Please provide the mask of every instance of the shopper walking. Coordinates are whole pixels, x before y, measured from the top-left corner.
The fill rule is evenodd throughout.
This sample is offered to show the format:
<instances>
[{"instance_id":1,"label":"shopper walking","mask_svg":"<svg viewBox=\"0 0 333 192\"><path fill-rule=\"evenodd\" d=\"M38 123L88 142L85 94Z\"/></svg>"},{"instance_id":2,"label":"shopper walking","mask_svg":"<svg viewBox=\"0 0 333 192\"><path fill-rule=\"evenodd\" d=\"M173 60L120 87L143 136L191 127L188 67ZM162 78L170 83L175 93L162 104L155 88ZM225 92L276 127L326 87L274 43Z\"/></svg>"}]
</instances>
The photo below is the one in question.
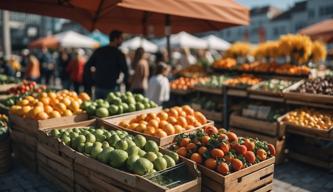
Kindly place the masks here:
<instances>
[{"instance_id":1,"label":"shopper walking","mask_svg":"<svg viewBox=\"0 0 333 192\"><path fill-rule=\"evenodd\" d=\"M43 80L44 78L45 84L49 85L51 83L51 79L53 78L55 66L52 56L46 47L44 47L43 46L42 51L39 61L40 59L41 66L42 76Z\"/></svg>"},{"instance_id":2,"label":"shopper walking","mask_svg":"<svg viewBox=\"0 0 333 192\"><path fill-rule=\"evenodd\" d=\"M62 86L63 88L68 89L70 88L70 80L69 75L66 70L69 63L71 59L68 50L67 50L63 48L59 51L57 61L59 72L59 76L61 80Z\"/></svg>"},{"instance_id":3,"label":"shopper walking","mask_svg":"<svg viewBox=\"0 0 333 192\"><path fill-rule=\"evenodd\" d=\"M32 81L39 82L40 76L40 64L38 60L34 55L30 54L29 54L27 58L27 64L24 76L24 80L25 79Z\"/></svg>"},{"instance_id":4,"label":"shopper walking","mask_svg":"<svg viewBox=\"0 0 333 192\"><path fill-rule=\"evenodd\" d=\"M124 80L125 85L128 85L128 69L125 57L123 53L119 50L119 46L122 44L123 40L122 36L122 32L118 31L112 31L109 35L110 43L109 45L96 49L88 61L85 67L84 72L84 81L85 85L92 85L93 81L96 85L96 89L95 94L96 98L105 98L108 92L116 90L117 84L117 79L119 78L120 72L124 74Z\"/></svg>"},{"instance_id":5,"label":"shopper walking","mask_svg":"<svg viewBox=\"0 0 333 192\"><path fill-rule=\"evenodd\" d=\"M69 75L72 82L73 82L74 90L78 93L80 92L80 88L82 84L83 78L84 67L85 63L84 53L85 52L81 49L75 51L73 59L70 61L67 67L66 71Z\"/></svg>"},{"instance_id":6,"label":"shopper walking","mask_svg":"<svg viewBox=\"0 0 333 192\"><path fill-rule=\"evenodd\" d=\"M144 94L148 87L149 68L148 59L146 54L143 48L138 48L135 53L134 58L132 64L132 68L134 69L134 73L132 77L130 82L131 90L133 93L137 93Z\"/></svg>"},{"instance_id":7,"label":"shopper walking","mask_svg":"<svg viewBox=\"0 0 333 192\"><path fill-rule=\"evenodd\" d=\"M164 105L165 107L166 102L169 101L170 95L170 88L169 81L167 77L170 71L170 67L164 63L160 63L156 68L156 75L153 76L149 81L148 85L148 89L146 95L149 99L155 102L159 105Z\"/></svg>"}]
</instances>

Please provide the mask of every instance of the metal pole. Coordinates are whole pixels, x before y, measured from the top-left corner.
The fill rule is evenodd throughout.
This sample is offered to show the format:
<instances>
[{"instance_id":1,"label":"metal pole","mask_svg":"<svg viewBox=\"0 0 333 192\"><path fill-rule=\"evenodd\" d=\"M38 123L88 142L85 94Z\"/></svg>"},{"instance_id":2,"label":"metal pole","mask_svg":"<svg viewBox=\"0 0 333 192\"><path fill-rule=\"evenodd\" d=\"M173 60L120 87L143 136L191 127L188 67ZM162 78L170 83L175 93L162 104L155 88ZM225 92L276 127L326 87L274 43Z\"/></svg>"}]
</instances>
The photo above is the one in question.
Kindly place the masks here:
<instances>
[{"instance_id":1,"label":"metal pole","mask_svg":"<svg viewBox=\"0 0 333 192\"><path fill-rule=\"evenodd\" d=\"M168 59L170 66L172 63L171 46L170 42L171 28L171 24L170 15L166 15L165 18L165 31L167 46Z\"/></svg>"},{"instance_id":2,"label":"metal pole","mask_svg":"<svg viewBox=\"0 0 333 192\"><path fill-rule=\"evenodd\" d=\"M9 26L10 18L10 12L8 11L2 11L3 25L3 42L4 54L5 58L9 58L11 54L11 47L10 30L10 24Z\"/></svg>"}]
</instances>

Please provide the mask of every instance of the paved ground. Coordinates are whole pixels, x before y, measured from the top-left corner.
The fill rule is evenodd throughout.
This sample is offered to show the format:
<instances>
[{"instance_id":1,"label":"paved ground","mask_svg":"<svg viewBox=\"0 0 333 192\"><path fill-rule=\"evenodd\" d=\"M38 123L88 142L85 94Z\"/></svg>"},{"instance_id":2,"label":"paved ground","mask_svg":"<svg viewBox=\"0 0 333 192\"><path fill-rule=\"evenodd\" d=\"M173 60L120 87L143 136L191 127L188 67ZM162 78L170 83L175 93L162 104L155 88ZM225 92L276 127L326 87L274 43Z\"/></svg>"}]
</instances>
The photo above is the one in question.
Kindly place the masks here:
<instances>
[{"instance_id":1,"label":"paved ground","mask_svg":"<svg viewBox=\"0 0 333 192\"><path fill-rule=\"evenodd\" d=\"M273 184L273 192L305 192L309 191L318 192L333 192L333 173L330 173L324 170L319 169L300 163L294 161L290 161L282 165L277 166L275 170L275 178ZM58 191L53 184L50 183L43 178L31 172L19 164L15 163L14 169L8 173L0 176L0 192L56 192Z\"/></svg>"}]
</instances>

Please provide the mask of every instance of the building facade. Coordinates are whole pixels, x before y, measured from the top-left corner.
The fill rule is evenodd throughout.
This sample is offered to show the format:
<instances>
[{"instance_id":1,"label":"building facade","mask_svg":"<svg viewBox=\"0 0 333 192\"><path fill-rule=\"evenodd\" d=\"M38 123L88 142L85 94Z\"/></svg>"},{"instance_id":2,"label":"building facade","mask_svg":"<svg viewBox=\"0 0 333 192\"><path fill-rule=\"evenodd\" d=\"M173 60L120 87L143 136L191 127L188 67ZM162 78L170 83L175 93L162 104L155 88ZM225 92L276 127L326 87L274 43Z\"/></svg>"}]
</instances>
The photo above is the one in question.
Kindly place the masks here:
<instances>
[{"instance_id":1,"label":"building facade","mask_svg":"<svg viewBox=\"0 0 333 192\"><path fill-rule=\"evenodd\" d=\"M292 7L284 11L278 9L274 7L268 6L257 8L251 9L250 14L251 20L248 26L235 27L223 30L217 33L220 37L230 42L241 41L248 41L252 43L257 43L264 40L273 40L278 39L281 35L291 33L297 33L301 29L312 24L316 23L329 18L333 18L333 0L308 0L295 3Z\"/></svg>"}]
</instances>

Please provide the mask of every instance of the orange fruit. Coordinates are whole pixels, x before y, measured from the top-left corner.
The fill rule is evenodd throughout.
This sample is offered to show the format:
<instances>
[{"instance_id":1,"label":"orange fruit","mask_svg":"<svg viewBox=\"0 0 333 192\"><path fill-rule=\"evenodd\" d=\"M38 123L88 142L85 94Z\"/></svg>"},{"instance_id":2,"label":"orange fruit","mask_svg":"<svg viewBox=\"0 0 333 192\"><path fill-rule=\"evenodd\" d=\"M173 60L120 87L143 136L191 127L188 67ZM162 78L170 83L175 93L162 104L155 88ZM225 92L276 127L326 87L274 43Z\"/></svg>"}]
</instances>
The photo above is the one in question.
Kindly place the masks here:
<instances>
[{"instance_id":1,"label":"orange fruit","mask_svg":"<svg viewBox=\"0 0 333 192\"><path fill-rule=\"evenodd\" d=\"M186 146L186 148L187 150L196 151L197 148L196 144L192 143L188 143Z\"/></svg>"},{"instance_id":2,"label":"orange fruit","mask_svg":"<svg viewBox=\"0 0 333 192\"><path fill-rule=\"evenodd\" d=\"M32 116L37 117L38 114L44 111L43 107L39 106L35 107L33 110L32 108L33 114L34 115Z\"/></svg>"},{"instance_id":3,"label":"orange fruit","mask_svg":"<svg viewBox=\"0 0 333 192\"><path fill-rule=\"evenodd\" d=\"M128 128L133 130L137 129L135 128L140 124L136 123L130 123L129 127Z\"/></svg>"},{"instance_id":4,"label":"orange fruit","mask_svg":"<svg viewBox=\"0 0 333 192\"><path fill-rule=\"evenodd\" d=\"M30 101L28 99L24 99L20 101L19 104L19 105L24 106L29 105Z\"/></svg>"},{"instance_id":5,"label":"orange fruit","mask_svg":"<svg viewBox=\"0 0 333 192\"><path fill-rule=\"evenodd\" d=\"M79 102L75 101L72 101L69 107L72 111L76 112L77 111L80 109L80 105Z\"/></svg>"},{"instance_id":6,"label":"orange fruit","mask_svg":"<svg viewBox=\"0 0 333 192\"><path fill-rule=\"evenodd\" d=\"M195 117L191 115L188 115L186 118L188 124L194 126L195 122L197 121Z\"/></svg>"},{"instance_id":7,"label":"orange fruit","mask_svg":"<svg viewBox=\"0 0 333 192\"><path fill-rule=\"evenodd\" d=\"M72 116L73 114L70 110L66 109L64 112L64 116Z\"/></svg>"},{"instance_id":8,"label":"orange fruit","mask_svg":"<svg viewBox=\"0 0 333 192\"><path fill-rule=\"evenodd\" d=\"M151 127L158 128L159 126L159 121L155 119L153 119L148 122L148 126L153 126Z\"/></svg>"},{"instance_id":9,"label":"orange fruit","mask_svg":"<svg viewBox=\"0 0 333 192\"><path fill-rule=\"evenodd\" d=\"M194 110L188 105L183 105L185 106L182 106L183 111L188 115L193 115L194 114Z\"/></svg>"},{"instance_id":10,"label":"orange fruit","mask_svg":"<svg viewBox=\"0 0 333 192\"><path fill-rule=\"evenodd\" d=\"M139 132L144 132L147 128L146 124L143 124L141 123L134 129Z\"/></svg>"},{"instance_id":11,"label":"orange fruit","mask_svg":"<svg viewBox=\"0 0 333 192\"><path fill-rule=\"evenodd\" d=\"M151 113L147 114L147 115L145 119L148 123L149 122L154 119L156 120L157 115L154 113Z\"/></svg>"},{"instance_id":12,"label":"orange fruit","mask_svg":"<svg viewBox=\"0 0 333 192\"><path fill-rule=\"evenodd\" d=\"M171 124L167 124L163 129L168 135L172 135L175 134L175 129Z\"/></svg>"},{"instance_id":13,"label":"orange fruit","mask_svg":"<svg viewBox=\"0 0 333 192\"><path fill-rule=\"evenodd\" d=\"M192 154L190 159L195 162L200 164L202 162L202 158L200 154L198 153L194 153Z\"/></svg>"},{"instance_id":14,"label":"orange fruit","mask_svg":"<svg viewBox=\"0 0 333 192\"><path fill-rule=\"evenodd\" d=\"M50 98L48 97L43 97L39 100L45 105L49 105L50 103Z\"/></svg>"},{"instance_id":15,"label":"orange fruit","mask_svg":"<svg viewBox=\"0 0 333 192\"><path fill-rule=\"evenodd\" d=\"M170 123L174 125L178 123L177 118L173 116L169 116L168 121Z\"/></svg>"},{"instance_id":16,"label":"orange fruit","mask_svg":"<svg viewBox=\"0 0 333 192\"><path fill-rule=\"evenodd\" d=\"M134 118L130 120L130 124L133 123L138 123L140 121L136 118Z\"/></svg>"},{"instance_id":17,"label":"orange fruit","mask_svg":"<svg viewBox=\"0 0 333 192\"><path fill-rule=\"evenodd\" d=\"M202 146L198 149L198 153L202 155L208 150L207 147L203 146Z\"/></svg>"},{"instance_id":18,"label":"orange fruit","mask_svg":"<svg viewBox=\"0 0 333 192\"><path fill-rule=\"evenodd\" d=\"M50 113L54 110L53 109L51 106L47 105L45 106L44 107L44 111L49 114Z\"/></svg>"},{"instance_id":19,"label":"orange fruit","mask_svg":"<svg viewBox=\"0 0 333 192\"><path fill-rule=\"evenodd\" d=\"M57 111L53 111L50 113L50 117L53 118L60 118L61 116L61 114Z\"/></svg>"},{"instance_id":20,"label":"orange fruit","mask_svg":"<svg viewBox=\"0 0 333 192\"><path fill-rule=\"evenodd\" d=\"M175 129L175 133L178 133L176 134L184 132L185 129L183 128L181 127L183 126L177 125L174 126Z\"/></svg>"},{"instance_id":21,"label":"orange fruit","mask_svg":"<svg viewBox=\"0 0 333 192\"><path fill-rule=\"evenodd\" d=\"M87 101L91 99L89 95L87 93L83 92L82 91L79 95L79 98L83 101Z\"/></svg>"},{"instance_id":22,"label":"orange fruit","mask_svg":"<svg viewBox=\"0 0 333 192\"><path fill-rule=\"evenodd\" d=\"M156 132L156 128L151 126L147 126L147 129L143 132L146 134L150 135L154 135Z\"/></svg>"},{"instance_id":23,"label":"orange fruit","mask_svg":"<svg viewBox=\"0 0 333 192\"><path fill-rule=\"evenodd\" d=\"M217 165L217 163L215 159L211 158L207 159L204 163L205 166L210 169L215 169Z\"/></svg>"},{"instance_id":24,"label":"orange fruit","mask_svg":"<svg viewBox=\"0 0 333 192\"><path fill-rule=\"evenodd\" d=\"M46 97L49 95L45 92L42 92L40 95L41 98Z\"/></svg>"},{"instance_id":25,"label":"orange fruit","mask_svg":"<svg viewBox=\"0 0 333 192\"><path fill-rule=\"evenodd\" d=\"M171 108L169 112L168 113L169 116L178 117L179 113L178 112L175 108Z\"/></svg>"},{"instance_id":26,"label":"orange fruit","mask_svg":"<svg viewBox=\"0 0 333 192\"><path fill-rule=\"evenodd\" d=\"M186 128L188 125L187 121L185 117L181 116L182 117L178 117L177 122L178 120L178 124L184 128Z\"/></svg>"},{"instance_id":27,"label":"orange fruit","mask_svg":"<svg viewBox=\"0 0 333 192\"><path fill-rule=\"evenodd\" d=\"M140 115L139 115L135 118L139 121L145 120L145 119L147 116L147 114L142 114Z\"/></svg>"},{"instance_id":28,"label":"orange fruit","mask_svg":"<svg viewBox=\"0 0 333 192\"><path fill-rule=\"evenodd\" d=\"M49 92L48 95L51 99L55 99L57 95L56 94L55 92Z\"/></svg>"},{"instance_id":29,"label":"orange fruit","mask_svg":"<svg viewBox=\"0 0 333 192\"><path fill-rule=\"evenodd\" d=\"M177 149L177 151L176 151L178 155L185 157L187 155L187 151L185 147L179 147L181 148Z\"/></svg>"},{"instance_id":30,"label":"orange fruit","mask_svg":"<svg viewBox=\"0 0 333 192\"><path fill-rule=\"evenodd\" d=\"M210 151L210 152L212 156L212 157L216 158L220 158L224 157L224 153L221 149L215 148L214 149Z\"/></svg>"},{"instance_id":31,"label":"orange fruit","mask_svg":"<svg viewBox=\"0 0 333 192\"><path fill-rule=\"evenodd\" d=\"M29 113L32 109L32 107L30 106L24 106L21 110L22 110L22 112L24 115L28 115Z\"/></svg>"},{"instance_id":32,"label":"orange fruit","mask_svg":"<svg viewBox=\"0 0 333 192\"><path fill-rule=\"evenodd\" d=\"M188 125L185 129L188 130L196 128L195 127L191 125Z\"/></svg>"},{"instance_id":33,"label":"orange fruit","mask_svg":"<svg viewBox=\"0 0 333 192\"><path fill-rule=\"evenodd\" d=\"M29 101L30 101L30 102L35 100L35 98L31 96L28 96L24 98Z\"/></svg>"},{"instance_id":34,"label":"orange fruit","mask_svg":"<svg viewBox=\"0 0 333 192\"><path fill-rule=\"evenodd\" d=\"M155 133L155 136L160 138L168 136L166 132L161 129L157 129Z\"/></svg>"},{"instance_id":35,"label":"orange fruit","mask_svg":"<svg viewBox=\"0 0 333 192\"><path fill-rule=\"evenodd\" d=\"M57 111L65 112L67 108L65 104L63 103L58 103L55 105L55 109L59 110Z\"/></svg>"},{"instance_id":36,"label":"orange fruit","mask_svg":"<svg viewBox=\"0 0 333 192\"><path fill-rule=\"evenodd\" d=\"M36 118L39 120L44 120L49 118L48 114L44 112L41 112L37 114Z\"/></svg>"},{"instance_id":37,"label":"orange fruit","mask_svg":"<svg viewBox=\"0 0 333 192\"><path fill-rule=\"evenodd\" d=\"M35 105L35 106L39 106L44 107L44 104L42 102L38 101Z\"/></svg>"},{"instance_id":38,"label":"orange fruit","mask_svg":"<svg viewBox=\"0 0 333 192\"><path fill-rule=\"evenodd\" d=\"M195 111L194 116L201 124L205 124L207 121L206 117L200 112L196 112Z\"/></svg>"},{"instance_id":39,"label":"orange fruit","mask_svg":"<svg viewBox=\"0 0 333 192\"><path fill-rule=\"evenodd\" d=\"M126 122L123 121L119 123L118 126L126 128L130 127L128 126L130 125Z\"/></svg>"},{"instance_id":40,"label":"orange fruit","mask_svg":"<svg viewBox=\"0 0 333 192\"><path fill-rule=\"evenodd\" d=\"M164 129L167 124L170 124L165 120L161 120L163 121L160 121L158 128Z\"/></svg>"},{"instance_id":41,"label":"orange fruit","mask_svg":"<svg viewBox=\"0 0 333 192\"><path fill-rule=\"evenodd\" d=\"M65 107L69 107L71 104L71 99L68 97L64 97L66 98L63 98L61 102L67 106Z\"/></svg>"},{"instance_id":42,"label":"orange fruit","mask_svg":"<svg viewBox=\"0 0 333 192\"><path fill-rule=\"evenodd\" d=\"M158 117L159 117L161 121L163 120L167 120L168 118L168 114L167 113L162 111L163 112L158 113L157 116Z\"/></svg>"}]
</instances>

